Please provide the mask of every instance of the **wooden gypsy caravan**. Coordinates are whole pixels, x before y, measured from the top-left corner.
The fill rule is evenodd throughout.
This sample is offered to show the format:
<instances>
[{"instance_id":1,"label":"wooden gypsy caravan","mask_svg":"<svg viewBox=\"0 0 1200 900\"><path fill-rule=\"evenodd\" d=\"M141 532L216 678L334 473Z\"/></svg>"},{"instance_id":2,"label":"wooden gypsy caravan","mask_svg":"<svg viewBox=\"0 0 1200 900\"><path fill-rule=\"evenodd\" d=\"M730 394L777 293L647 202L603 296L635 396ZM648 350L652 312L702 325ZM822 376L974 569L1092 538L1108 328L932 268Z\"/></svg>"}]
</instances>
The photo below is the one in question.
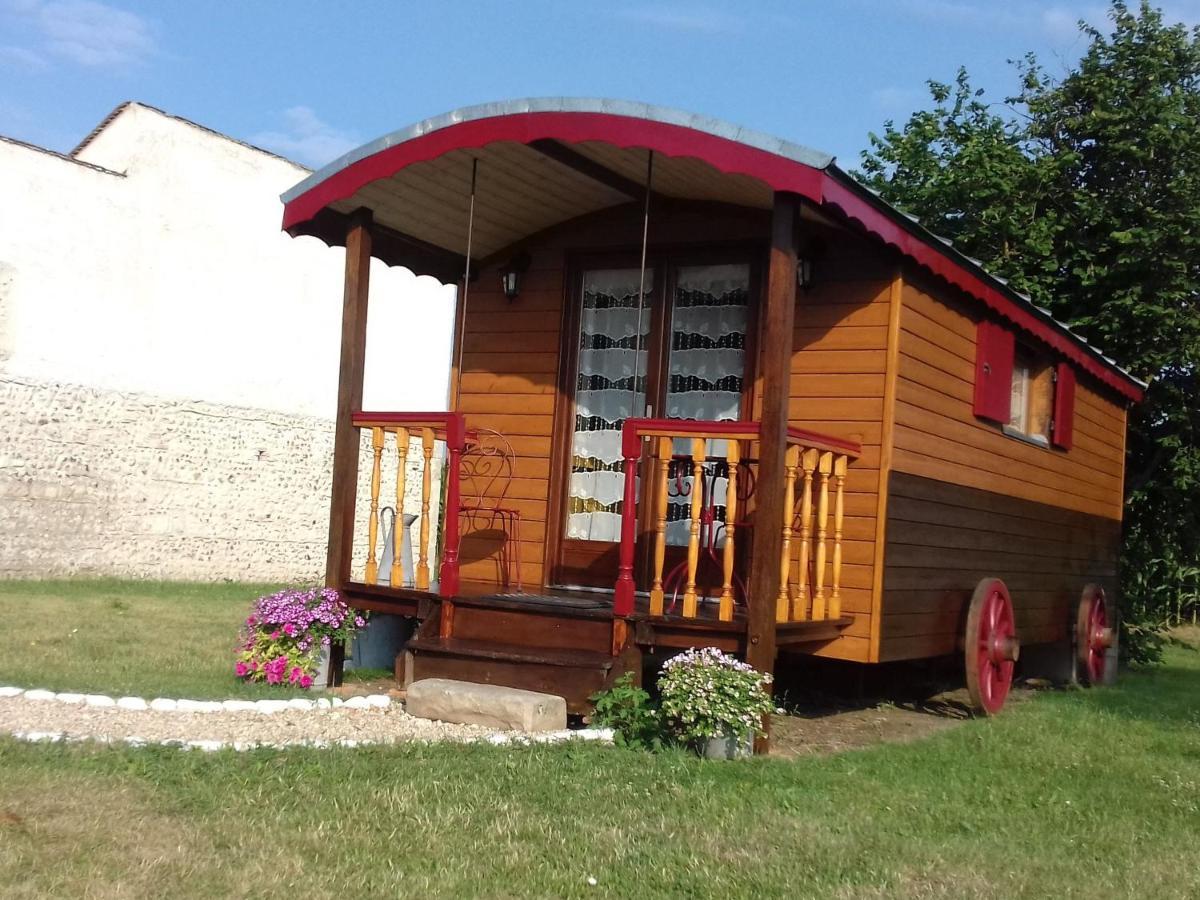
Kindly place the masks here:
<instances>
[{"instance_id":1,"label":"wooden gypsy caravan","mask_svg":"<svg viewBox=\"0 0 1200 900\"><path fill-rule=\"evenodd\" d=\"M449 677L559 693L574 712L615 676L678 648L712 644L771 671L779 654L808 654L866 664L960 655L976 707L994 714L1005 700L1021 645L1052 645L1091 682L1103 679L1112 641L1127 409L1145 386L983 268L856 183L825 154L706 118L634 103L559 99L501 103L460 110L388 135L342 157L285 194L284 228L292 235L314 235L347 251L327 580L360 607L416 617L420 624L397 662L398 678ZM371 256L459 286L448 411L361 410L369 262ZM383 548L380 506L403 505L402 471L423 471L414 584L405 585L397 546ZM396 378L418 377L397 354Z\"/></svg>"}]
</instances>

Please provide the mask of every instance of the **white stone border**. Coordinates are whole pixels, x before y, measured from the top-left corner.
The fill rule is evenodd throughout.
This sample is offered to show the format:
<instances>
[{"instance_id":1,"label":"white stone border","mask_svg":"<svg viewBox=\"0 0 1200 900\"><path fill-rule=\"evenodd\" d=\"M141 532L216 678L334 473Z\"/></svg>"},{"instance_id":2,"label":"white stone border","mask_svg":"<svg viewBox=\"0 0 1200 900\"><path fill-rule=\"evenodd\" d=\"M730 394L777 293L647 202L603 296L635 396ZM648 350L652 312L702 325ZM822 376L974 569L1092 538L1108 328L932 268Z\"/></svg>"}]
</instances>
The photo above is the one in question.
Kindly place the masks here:
<instances>
[{"instance_id":1,"label":"white stone border","mask_svg":"<svg viewBox=\"0 0 1200 900\"><path fill-rule=\"evenodd\" d=\"M388 708L392 702L391 696L379 694L354 696L344 699L339 697L310 699L305 698L248 700L230 699L218 701L160 698L149 700L140 697L124 696L115 698L107 695L70 692L55 692L39 689L24 689L13 686L0 686L0 699L22 697L30 701L54 702L95 707L114 707L129 711L183 712L196 713L227 712L253 712L271 714L288 710L321 711L341 708L354 709Z\"/></svg>"},{"instance_id":2,"label":"white stone border","mask_svg":"<svg viewBox=\"0 0 1200 900\"><path fill-rule=\"evenodd\" d=\"M28 743L75 743L93 742L110 745L123 745L133 748L152 746L173 747L183 750L197 750L208 752L227 750L241 752L259 749L284 749L305 748L320 749L380 746L399 746L416 743L485 743L493 745L527 746L534 744L557 744L575 741L609 744L613 742L613 730L606 728L589 728L575 731L567 730L524 734L497 732L470 740L416 738L404 740L310 739L273 742L169 739L149 740L134 736L116 738L106 735L74 735L61 732L47 732L35 731L13 732L8 735L16 740Z\"/></svg>"},{"instance_id":3,"label":"white stone border","mask_svg":"<svg viewBox=\"0 0 1200 900\"><path fill-rule=\"evenodd\" d=\"M493 745L554 744L575 741L613 743L614 731L607 727L531 733L495 732L468 741L432 738L416 738L404 740L306 739L273 742L170 739L148 740L133 736L116 739L107 735L75 735L62 732L20 731L8 734L14 739L29 743L77 743L92 741L104 744L143 747L152 745L210 752L231 749L238 752L259 749L322 748L349 748L371 746L397 746L410 743L487 743ZM18 688L14 686L0 686L0 699L22 698L36 702L52 702L135 711L216 713L221 712L254 712L269 714L290 710L317 712L342 708L356 710L389 708L392 704L392 697L378 694L343 698L241 700L207 701L159 698L148 701L143 698L128 696L116 698L105 695Z\"/></svg>"}]
</instances>

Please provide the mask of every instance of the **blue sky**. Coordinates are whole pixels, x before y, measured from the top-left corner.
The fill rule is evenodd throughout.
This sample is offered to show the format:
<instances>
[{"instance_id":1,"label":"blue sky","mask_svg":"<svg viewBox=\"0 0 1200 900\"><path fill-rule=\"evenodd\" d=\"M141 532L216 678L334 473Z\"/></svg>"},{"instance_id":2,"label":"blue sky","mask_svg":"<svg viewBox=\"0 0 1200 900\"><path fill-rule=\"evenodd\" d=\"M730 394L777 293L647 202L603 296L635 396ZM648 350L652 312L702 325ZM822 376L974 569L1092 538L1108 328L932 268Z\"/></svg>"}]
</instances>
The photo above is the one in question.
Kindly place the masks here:
<instances>
[{"instance_id":1,"label":"blue sky","mask_svg":"<svg viewBox=\"0 0 1200 900\"><path fill-rule=\"evenodd\" d=\"M925 79L951 80L962 63L996 103L1016 84L1009 60L1034 50L1053 73L1077 59L1086 44L1074 25L1079 18L1103 22L1106 3L1068 0L794 0L790 2L618 3L527 0L520 3L255 2L227 3L119 0L0 0L0 133L66 152L118 103L133 98L317 167L357 144L425 117L477 102L528 96L600 96L649 101L722 118L837 154L844 167L854 167L870 132L926 103ZM1200 0L1163 0L1169 17L1200 23Z\"/></svg>"}]
</instances>

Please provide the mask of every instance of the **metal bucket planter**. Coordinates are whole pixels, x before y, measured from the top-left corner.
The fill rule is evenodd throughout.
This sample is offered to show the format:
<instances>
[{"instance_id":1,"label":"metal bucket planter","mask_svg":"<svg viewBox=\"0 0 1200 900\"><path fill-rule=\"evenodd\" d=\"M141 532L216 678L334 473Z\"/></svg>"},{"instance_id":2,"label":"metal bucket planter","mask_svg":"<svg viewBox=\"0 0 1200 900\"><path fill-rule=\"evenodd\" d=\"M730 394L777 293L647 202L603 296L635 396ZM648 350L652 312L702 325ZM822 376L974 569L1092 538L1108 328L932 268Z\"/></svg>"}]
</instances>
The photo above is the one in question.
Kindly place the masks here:
<instances>
[{"instance_id":1,"label":"metal bucket planter","mask_svg":"<svg viewBox=\"0 0 1200 900\"><path fill-rule=\"evenodd\" d=\"M712 760L724 760L745 759L751 757L753 753L753 733L748 731L741 735L731 735L709 738L701 747L703 757Z\"/></svg>"},{"instance_id":2,"label":"metal bucket planter","mask_svg":"<svg viewBox=\"0 0 1200 900\"><path fill-rule=\"evenodd\" d=\"M313 677L313 687L317 689L324 689L329 685L330 649L328 646L323 646L318 656L318 664L316 672Z\"/></svg>"}]
</instances>

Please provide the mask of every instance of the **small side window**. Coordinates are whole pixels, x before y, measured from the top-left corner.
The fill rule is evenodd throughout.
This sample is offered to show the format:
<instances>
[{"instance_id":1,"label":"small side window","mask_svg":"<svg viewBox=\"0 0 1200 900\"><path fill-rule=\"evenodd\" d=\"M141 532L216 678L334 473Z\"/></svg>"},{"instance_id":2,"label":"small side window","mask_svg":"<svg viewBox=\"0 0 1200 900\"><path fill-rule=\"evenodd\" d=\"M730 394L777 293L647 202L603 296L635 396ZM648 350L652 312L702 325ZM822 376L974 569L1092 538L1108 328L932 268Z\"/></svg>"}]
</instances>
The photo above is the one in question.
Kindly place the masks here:
<instances>
[{"instance_id":1,"label":"small side window","mask_svg":"<svg viewBox=\"0 0 1200 900\"><path fill-rule=\"evenodd\" d=\"M1006 430L1044 445L1049 445L1054 402L1054 368L1024 348L1018 348L1015 355L1012 376L1010 409Z\"/></svg>"},{"instance_id":2,"label":"small side window","mask_svg":"<svg viewBox=\"0 0 1200 900\"><path fill-rule=\"evenodd\" d=\"M1067 362L1054 363L1031 347L1017 342L1015 332L996 322L984 320L979 323L977 333L974 396L974 413L978 417L1000 425L1006 434L1045 447L1053 446L1066 450L1072 448L1075 396L1075 372Z\"/></svg>"}]
</instances>

